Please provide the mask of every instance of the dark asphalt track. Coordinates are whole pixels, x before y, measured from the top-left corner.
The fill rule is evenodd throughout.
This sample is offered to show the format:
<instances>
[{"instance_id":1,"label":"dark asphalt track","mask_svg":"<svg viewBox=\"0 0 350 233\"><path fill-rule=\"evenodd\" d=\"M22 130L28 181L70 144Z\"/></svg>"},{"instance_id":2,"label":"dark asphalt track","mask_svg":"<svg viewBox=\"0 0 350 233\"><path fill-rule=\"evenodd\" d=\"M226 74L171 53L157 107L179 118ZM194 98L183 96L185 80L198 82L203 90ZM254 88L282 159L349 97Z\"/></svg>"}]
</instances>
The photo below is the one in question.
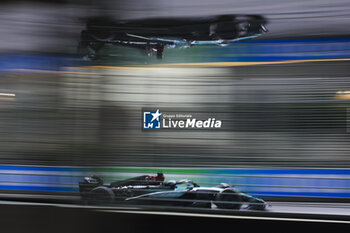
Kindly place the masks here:
<instances>
[{"instance_id":1,"label":"dark asphalt track","mask_svg":"<svg viewBox=\"0 0 350 233\"><path fill-rule=\"evenodd\" d=\"M268 212L233 212L217 211L213 214L203 210L191 211L177 211L157 210L147 211L134 209L110 208L95 208L72 205L61 205L26 203L0 202L0 218L1 232L66 232L96 232L100 233L111 232L200 232L235 231L239 229L244 232L249 231L255 231L272 232L283 229L297 230L320 229L324 228L336 230L341 229L347 229L350 225L349 216L344 217L311 214L313 215L279 214Z\"/></svg>"}]
</instances>

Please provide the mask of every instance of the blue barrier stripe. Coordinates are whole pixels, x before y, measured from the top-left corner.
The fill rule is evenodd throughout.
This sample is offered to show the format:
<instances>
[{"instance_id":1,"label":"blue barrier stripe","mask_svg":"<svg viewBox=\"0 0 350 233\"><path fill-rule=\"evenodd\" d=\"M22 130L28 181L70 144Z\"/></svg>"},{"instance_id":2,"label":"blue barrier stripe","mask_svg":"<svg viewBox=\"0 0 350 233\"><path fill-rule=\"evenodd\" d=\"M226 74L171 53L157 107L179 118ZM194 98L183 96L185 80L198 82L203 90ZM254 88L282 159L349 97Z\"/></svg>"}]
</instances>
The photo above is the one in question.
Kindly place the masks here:
<instances>
[{"instance_id":1,"label":"blue barrier stripe","mask_svg":"<svg viewBox=\"0 0 350 233\"><path fill-rule=\"evenodd\" d=\"M201 174L202 173L221 175L225 174L228 175L345 175L349 176L350 179L350 170L334 170L312 169L201 169L202 170Z\"/></svg>"},{"instance_id":2,"label":"blue barrier stripe","mask_svg":"<svg viewBox=\"0 0 350 233\"><path fill-rule=\"evenodd\" d=\"M230 56L231 55L235 55L239 56L248 55L252 56L253 55L257 56L263 54L263 55L278 54L300 54L313 55L313 53L344 53L349 54L350 46L350 42L346 43L326 44L279 44L281 45L273 44L255 44L249 45L235 44L231 46L225 47L221 47L211 46L205 47L205 52L221 54Z\"/></svg>"},{"instance_id":3,"label":"blue barrier stripe","mask_svg":"<svg viewBox=\"0 0 350 233\"><path fill-rule=\"evenodd\" d=\"M280 40L258 41L245 41L234 43L227 47L207 46L200 51L205 55L200 62L270 62L295 60L322 59L350 58L350 38L317 38L315 39L300 39Z\"/></svg>"},{"instance_id":4,"label":"blue barrier stripe","mask_svg":"<svg viewBox=\"0 0 350 233\"><path fill-rule=\"evenodd\" d=\"M340 38L342 37L338 38L312 38L292 39L282 39L262 40L248 40L240 42L240 43L251 44L255 43L258 44L268 44L287 43L333 43L346 42L350 42L350 38L348 37Z\"/></svg>"},{"instance_id":5,"label":"blue barrier stripe","mask_svg":"<svg viewBox=\"0 0 350 233\"><path fill-rule=\"evenodd\" d=\"M87 169L79 168L61 167L48 167L30 166L0 166L0 171L2 170L6 170L31 171L58 171L58 172L62 171L66 171L73 172L71 171L78 172L82 172Z\"/></svg>"},{"instance_id":6,"label":"blue barrier stripe","mask_svg":"<svg viewBox=\"0 0 350 233\"><path fill-rule=\"evenodd\" d=\"M0 174L0 182L27 182L36 183L34 182L41 183L77 183L77 182L82 180L84 176L60 176L59 174L55 175L51 175L47 176L43 175L15 174Z\"/></svg>"},{"instance_id":7,"label":"blue barrier stripe","mask_svg":"<svg viewBox=\"0 0 350 233\"><path fill-rule=\"evenodd\" d=\"M278 196L293 197L325 197L344 198L350 198L350 194L348 193L328 193L308 192L271 192L267 191L257 192L256 192L253 191L248 193L255 196L264 197L274 197Z\"/></svg>"},{"instance_id":8,"label":"blue barrier stripe","mask_svg":"<svg viewBox=\"0 0 350 233\"><path fill-rule=\"evenodd\" d=\"M348 54L336 55L327 55L327 54L320 56L322 55L314 56L287 56L279 55L273 56L269 55L257 57L255 56L236 56L234 55L225 57L225 56L218 55L220 56L209 57L204 61L209 62L213 62L217 61L224 62L267 62L288 61L299 60L301 61L311 59L327 59L346 58L350 58L350 51Z\"/></svg>"},{"instance_id":9,"label":"blue barrier stripe","mask_svg":"<svg viewBox=\"0 0 350 233\"><path fill-rule=\"evenodd\" d=\"M293 60L342 58L346 58L350 57L350 37L342 38L317 38L295 39L256 40L235 42L231 45L226 47L214 46L207 46L199 49L201 60L208 61L247 61L270 61ZM89 64L74 56L66 56L47 54L5 53L0 53L0 70L7 71L22 69L35 70L52 70L57 71L67 66L71 67L78 66L85 64ZM258 55L262 55L260 58Z\"/></svg>"},{"instance_id":10,"label":"blue barrier stripe","mask_svg":"<svg viewBox=\"0 0 350 233\"><path fill-rule=\"evenodd\" d=\"M80 188L76 187L59 187L41 186L18 186L4 185L0 185L0 190L7 190L26 191L48 191L67 192L78 192Z\"/></svg>"},{"instance_id":11,"label":"blue barrier stripe","mask_svg":"<svg viewBox=\"0 0 350 233\"><path fill-rule=\"evenodd\" d=\"M69 172L84 172L88 171L88 169L69 167L51 167L29 166L15 166L5 165L0 167L0 173L8 171L14 172L16 173L0 174L0 180L14 184L10 185L0 185L0 190L35 191L47 191L70 192L77 192L79 191L78 187L62 187L62 184L71 183L77 186L78 182L83 180L83 176L69 176ZM32 185L20 185L15 183L18 182L32 182ZM32 172L40 172L40 175L34 174L27 174L24 172ZM49 186L45 185L44 183L53 183ZM52 172L57 172L54 174L50 173Z\"/></svg>"},{"instance_id":12,"label":"blue barrier stripe","mask_svg":"<svg viewBox=\"0 0 350 233\"><path fill-rule=\"evenodd\" d=\"M163 168L167 178L177 174L189 179L199 178L198 182L221 182L245 184L267 185L288 185L293 186L294 192L290 192L287 190L278 190L274 187L267 187L259 188L262 192L255 191L250 186L245 189L252 194L282 196L312 196L335 197L350 197L350 193L342 192L334 192L334 188L341 187L349 188L350 183L341 179L346 179L350 178L350 170L342 169L343 170L331 169L272 169L254 169L250 168L246 169L239 168L235 169L221 169L195 168L187 169L185 173L181 172L184 169L171 169L174 171L167 175L167 168ZM88 175L94 173L94 168L80 168L23 166L0 166L0 171L8 171L15 172L15 174L4 174L0 175L1 181L15 183L11 185L5 184L0 184L0 190L17 190L40 191L47 191L78 192L78 187L62 187L62 184L67 183L76 184L83 179L83 176L69 176L69 172L86 172ZM311 178L308 180L304 179L303 186L318 187L325 187L323 181L317 180L318 176L327 180L327 191L325 190L305 192L305 188L301 188L295 187L300 184L300 179L307 178ZM116 175L129 174L128 169L121 171L110 167L105 170L100 170L104 176L110 174L114 179ZM29 174L21 173L21 171L41 171L41 176ZM139 172L146 174L153 173L144 168L139 168ZM19 183L22 182L34 182L30 185L24 185ZM45 176L45 174L54 171L58 174L50 174L50 176ZM60 176L60 172L65 172L67 177ZM327 178L338 178L341 180L328 180ZM259 175L264 176L271 176L270 178L264 177L259 177ZM54 183L48 186L44 183ZM286 175L288 179L282 178ZM241 178L240 175L246 176ZM250 176L258 176L256 177L249 177ZM288 176L295 176L294 178Z\"/></svg>"},{"instance_id":13,"label":"blue barrier stripe","mask_svg":"<svg viewBox=\"0 0 350 233\"><path fill-rule=\"evenodd\" d=\"M60 55L44 54L40 54L18 53L0 53L0 70L3 69L7 70L8 69L22 69L29 68L34 69L57 70L61 67L69 65L71 66L80 63L78 59L74 59L74 57Z\"/></svg>"}]
</instances>

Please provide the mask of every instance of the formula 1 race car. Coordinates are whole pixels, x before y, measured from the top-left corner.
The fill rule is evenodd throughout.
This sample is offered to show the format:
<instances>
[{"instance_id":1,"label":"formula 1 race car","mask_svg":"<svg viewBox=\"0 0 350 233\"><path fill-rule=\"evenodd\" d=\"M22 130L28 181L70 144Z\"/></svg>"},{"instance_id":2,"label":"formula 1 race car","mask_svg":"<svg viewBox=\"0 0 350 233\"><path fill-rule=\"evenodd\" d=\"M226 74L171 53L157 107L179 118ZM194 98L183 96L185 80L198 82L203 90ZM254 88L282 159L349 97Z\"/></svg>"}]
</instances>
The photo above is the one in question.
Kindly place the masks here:
<instances>
[{"instance_id":1,"label":"formula 1 race car","mask_svg":"<svg viewBox=\"0 0 350 233\"><path fill-rule=\"evenodd\" d=\"M97 59L99 51L106 45L112 45L135 48L145 52L148 56L155 55L161 60L165 48L187 48L198 45L214 45L225 46L238 41L250 39L258 37L267 32L265 25L267 21L262 15L218 15L218 16L202 17L170 18L156 18L128 20L116 20L104 17L90 18L86 20L86 29L81 32L81 39L79 47L79 53L86 59Z\"/></svg>"},{"instance_id":2,"label":"formula 1 race car","mask_svg":"<svg viewBox=\"0 0 350 233\"><path fill-rule=\"evenodd\" d=\"M187 179L176 181L172 180L168 181L164 181L164 177L163 173L158 173L156 177L147 175L135 177L130 179L113 182L110 184L104 184L101 178L95 176L89 177L85 177L83 182L80 182L79 185L81 196L85 203L90 204L109 204L121 202L127 204L157 205L191 207L230 209L238 210L245 206L245 209L252 210L264 210L269 206L264 200L239 191L227 184L223 183L215 187L201 187L193 181Z\"/></svg>"}]
</instances>

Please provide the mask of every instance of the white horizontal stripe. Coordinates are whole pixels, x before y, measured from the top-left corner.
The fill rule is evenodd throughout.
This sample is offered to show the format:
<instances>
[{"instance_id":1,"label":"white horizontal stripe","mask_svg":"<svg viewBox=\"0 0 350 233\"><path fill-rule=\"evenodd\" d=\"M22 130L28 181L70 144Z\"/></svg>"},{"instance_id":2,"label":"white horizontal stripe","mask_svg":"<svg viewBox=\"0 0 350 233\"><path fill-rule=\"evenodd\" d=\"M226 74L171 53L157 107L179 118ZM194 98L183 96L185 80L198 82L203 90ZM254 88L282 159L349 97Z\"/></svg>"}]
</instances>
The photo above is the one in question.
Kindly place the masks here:
<instances>
[{"instance_id":1,"label":"white horizontal stripe","mask_svg":"<svg viewBox=\"0 0 350 233\"><path fill-rule=\"evenodd\" d=\"M237 219L261 220L283 221L309 222L330 223L335 223L350 224L350 221L340 220L315 219L297 218L286 218L270 217L248 216L223 215L213 214L192 213L174 212L162 212L154 211L122 210L100 210L98 211L109 212L121 213L138 214L158 215L177 216L198 217L216 218Z\"/></svg>"}]
</instances>

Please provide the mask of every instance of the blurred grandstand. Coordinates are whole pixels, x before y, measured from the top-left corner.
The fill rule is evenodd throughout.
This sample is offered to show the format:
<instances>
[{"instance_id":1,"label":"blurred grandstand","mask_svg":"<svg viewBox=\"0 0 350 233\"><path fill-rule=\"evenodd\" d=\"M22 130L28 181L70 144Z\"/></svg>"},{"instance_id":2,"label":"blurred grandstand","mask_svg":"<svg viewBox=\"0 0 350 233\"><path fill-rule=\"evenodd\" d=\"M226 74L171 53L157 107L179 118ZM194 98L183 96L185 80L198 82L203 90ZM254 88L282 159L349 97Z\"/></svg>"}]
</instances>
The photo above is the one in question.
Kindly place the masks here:
<instances>
[{"instance_id":1,"label":"blurred grandstand","mask_svg":"<svg viewBox=\"0 0 350 233\"><path fill-rule=\"evenodd\" d=\"M348 90L348 62L326 62L249 66L204 68L140 67L118 67L102 70L83 69L67 71L51 71L32 73L9 73L3 75L1 92L16 95L2 96L1 137L1 163L18 164L64 165L151 166L245 166L348 167L350 161L347 155L350 149L347 127L347 115L348 99L336 97L339 90ZM141 123L141 111L142 107L173 108L190 109L195 112L214 112L220 115L223 120L223 131L172 131L142 132L140 127Z\"/></svg>"}]
</instances>

